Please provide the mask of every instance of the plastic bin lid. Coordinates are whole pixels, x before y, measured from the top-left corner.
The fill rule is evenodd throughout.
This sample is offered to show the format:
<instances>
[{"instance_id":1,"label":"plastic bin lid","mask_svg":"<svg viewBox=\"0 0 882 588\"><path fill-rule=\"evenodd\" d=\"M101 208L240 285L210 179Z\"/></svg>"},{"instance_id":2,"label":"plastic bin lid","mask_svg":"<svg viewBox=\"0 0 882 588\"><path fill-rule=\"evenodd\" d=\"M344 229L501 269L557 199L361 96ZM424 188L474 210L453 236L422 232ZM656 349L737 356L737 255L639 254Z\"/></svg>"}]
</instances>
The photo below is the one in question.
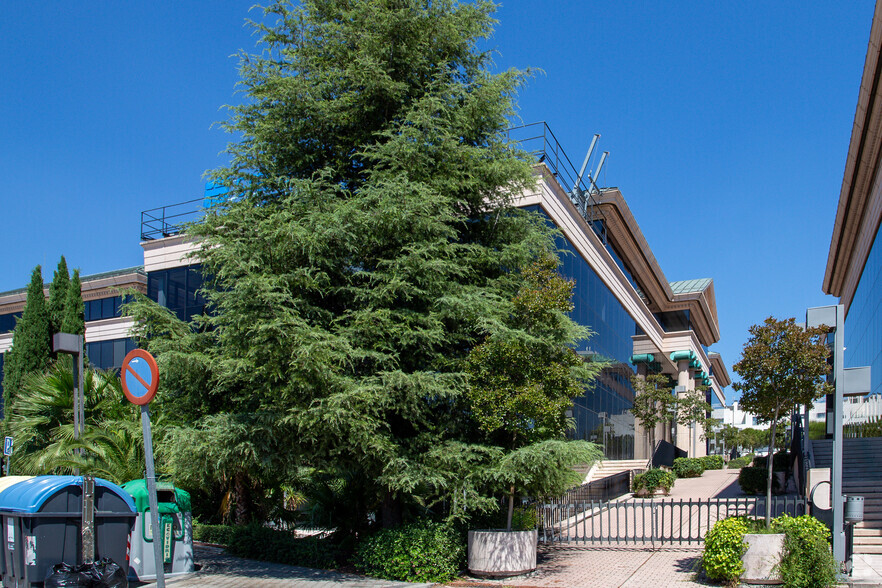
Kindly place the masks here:
<instances>
[{"instance_id":1,"label":"plastic bin lid","mask_svg":"<svg viewBox=\"0 0 882 588\"><path fill-rule=\"evenodd\" d=\"M158 510L160 514L167 514L181 512L191 512L191 498L188 492L169 483L157 482L158 506ZM121 487L133 497L138 512L147 512L149 509L149 497L146 480L142 479L137 479L124 483ZM167 497L172 491L174 494L174 502L162 500L163 495Z\"/></svg>"},{"instance_id":2,"label":"plastic bin lid","mask_svg":"<svg viewBox=\"0 0 882 588\"><path fill-rule=\"evenodd\" d=\"M33 478L33 476L4 476L0 478L0 493L13 485L26 480Z\"/></svg>"},{"instance_id":3,"label":"plastic bin lid","mask_svg":"<svg viewBox=\"0 0 882 588\"><path fill-rule=\"evenodd\" d=\"M10 512L33 513L39 512L44 503L62 489L72 486L82 486L83 477L70 475L62 476L52 476L48 475L35 477L17 483L0 492L0 510ZM124 500L132 513L136 512L134 502L129 494L116 484L100 478L95 478L96 487L105 487Z\"/></svg>"}]
</instances>

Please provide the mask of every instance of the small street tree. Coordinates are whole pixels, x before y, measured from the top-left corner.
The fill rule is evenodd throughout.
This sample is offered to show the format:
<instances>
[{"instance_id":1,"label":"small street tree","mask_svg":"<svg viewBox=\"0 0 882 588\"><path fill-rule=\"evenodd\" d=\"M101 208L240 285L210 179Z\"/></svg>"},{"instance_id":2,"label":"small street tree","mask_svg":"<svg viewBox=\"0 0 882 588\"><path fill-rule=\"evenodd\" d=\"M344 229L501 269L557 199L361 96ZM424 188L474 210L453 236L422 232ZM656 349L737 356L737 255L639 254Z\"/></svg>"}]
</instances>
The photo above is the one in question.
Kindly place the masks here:
<instances>
[{"instance_id":1,"label":"small street tree","mask_svg":"<svg viewBox=\"0 0 882 588\"><path fill-rule=\"evenodd\" d=\"M504 328L473 349L465 361L469 382L468 396L472 416L494 445L505 448L497 469L497 478L507 486L508 500L507 529L511 529L516 490L530 490L539 495L563 491L570 466L600 458L600 451L592 444L582 441L564 442L564 435L571 425L566 416L566 411L600 370L600 363L587 363L569 346L588 336L588 330L576 324L565 313L573 309L571 301L574 282L563 279L557 272L557 259L547 254L524 271L524 282L513 302L513 312Z\"/></svg>"},{"instance_id":2,"label":"small street tree","mask_svg":"<svg viewBox=\"0 0 882 588\"><path fill-rule=\"evenodd\" d=\"M672 394L673 387L670 378L663 374L651 374L644 377L632 376L631 381L636 394L630 412L640 421L648 441L650 454L655 450L656 436L656 430L659 424L670 424L675 416L671 409L675 400Z\"/></svg>"},{"instance_id":3,"label":"small street tree","mask_svg":"<svg viewBox=\"0 0 882 588\"><path fill-rule=\"evenodd\" d=\"M27 298L21 319L17 321L13 335L13 348L5 354L3 375L4 413L8 419L10 407L22 387L26 374L46 369L50 362L51 351L49 334L50 329L41 270L39 265L33 270L27 293Z\"/></svg>"},{"instance_id":4,"label":"small street tree","mask_svg":"<svg viewBox=\"0 0 882 588\"><path fill-rule=\"evenodd\" d=\"M749 330L751 336L743 348L741 360L733 366L734 371L742 378L732 386L742 394L740 402L742 408L771 423L770 440L770 456L768 460L767 504L771 504L774 447L776 426L780 418L788 416L798 405L806 405L830 392L832 387L824 381L829 368L827 361L829 351L825 343L826 329L822 327L804 329L791 318L779 321L770 316L760 325L753 325ZM766 508L766 524L770 525L770 509Z\"/></svg>"}]
</instances>

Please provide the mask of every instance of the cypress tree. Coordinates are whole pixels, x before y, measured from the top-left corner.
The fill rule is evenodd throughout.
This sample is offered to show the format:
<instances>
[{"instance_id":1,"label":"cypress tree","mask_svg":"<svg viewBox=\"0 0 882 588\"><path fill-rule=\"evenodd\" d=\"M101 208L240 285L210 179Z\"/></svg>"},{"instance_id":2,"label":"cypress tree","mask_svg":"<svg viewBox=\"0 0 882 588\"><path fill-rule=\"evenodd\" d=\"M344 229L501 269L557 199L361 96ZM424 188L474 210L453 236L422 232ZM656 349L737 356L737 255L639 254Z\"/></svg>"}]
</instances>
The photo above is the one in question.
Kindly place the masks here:
<instances>
[{"instance_id":1,"label":"cypress tree","mask_svg":"<svg viewBox=\"0 0 882 588\"><path fill-rule=\"evenodd\" d=\"M81 283L78 268L74 272L67 290L67 298L64 307L65 311L64 317L60 332L84 335L85 331L84 310L84 303L82 298Z\"/></svg>"},{"instance_id":2,"label":"cypress tree","mask_svg":"<svg viewBox=\"0 0 882 588\"><path fill-rule=\"evenodd\" d=\"M49 321L49 329L50 335L61 331L65 315L65 305L67 300L70 283L69 271L66 263L65 256L61 257L49 288L49 296L47 308Z\"/></svg>"},{"instance_id":3,"label":"cypress tree","mask_svg":"<svg viewBox=\"0 0 882 588\"><path fill-rule=\"evenodd\" d=\"M46 305L41 269L39 264L33 271L27 292L27 299L21 319L17 322L13 336L13 347L6 355L4 362L4 412L8 417L10 404L20 392L25 376L30 373L46 369L50 363L51 349L49 334L49 320Z\"/></svg>"}]
</instances>

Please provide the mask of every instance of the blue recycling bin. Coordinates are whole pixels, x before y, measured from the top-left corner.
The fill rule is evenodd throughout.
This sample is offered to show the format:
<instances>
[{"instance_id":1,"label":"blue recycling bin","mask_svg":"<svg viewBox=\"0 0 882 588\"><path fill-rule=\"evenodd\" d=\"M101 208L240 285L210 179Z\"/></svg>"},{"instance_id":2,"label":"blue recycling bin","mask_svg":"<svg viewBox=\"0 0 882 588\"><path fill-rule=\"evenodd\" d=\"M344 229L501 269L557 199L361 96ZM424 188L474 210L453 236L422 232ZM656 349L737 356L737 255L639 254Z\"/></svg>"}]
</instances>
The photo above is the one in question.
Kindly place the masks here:
<instances>
[{"instance_id":1,"label":"blue recycling bin","mask_svg":"<svg viewBox=\"0 0 882 588\"><path fill-rule=\"evenodd\" d=\"M49 570L56 564L63 562L73 565L82 564L82 476L38 476L15 484L0 492L0 523L5 531L3 587L41 586ZM137 515L134 502L127 492L111 482L96 477L94 498L95 560L108 557L127 572L129 537Z\"/></svg>"}]
</instances>

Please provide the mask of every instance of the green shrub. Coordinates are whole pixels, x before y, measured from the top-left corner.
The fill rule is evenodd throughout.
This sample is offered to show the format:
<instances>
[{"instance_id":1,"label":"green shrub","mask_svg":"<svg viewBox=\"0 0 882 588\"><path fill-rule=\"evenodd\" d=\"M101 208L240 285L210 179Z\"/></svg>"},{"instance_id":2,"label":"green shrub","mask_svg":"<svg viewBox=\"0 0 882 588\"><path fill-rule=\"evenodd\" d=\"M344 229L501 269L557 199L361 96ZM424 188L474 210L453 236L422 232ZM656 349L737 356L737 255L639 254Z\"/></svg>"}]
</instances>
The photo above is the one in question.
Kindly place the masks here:
<instances>
[{"instance_id":1,"label":"green shrub","mask_svg":"<svg viewBox=\"0 0 882 588\"><path fill-rule=\"evenodd\" d=\"M791 463L791 457L789 453L785 451L780 451L774 454L773 463L773 471L786 471L790 469ZM762 468L767 470L768 466L768 456L756 456L753 461L753 466L755 467Z\"/></svg>"},{"instance_id":2,"label":"green shrub","mask_svg":"<svg viewBox=\"0 0 882 588\"><path fill-rule=\"evenodd\" d=\"M723 456L719 455L709 455L700 458L705 470L720 470L724 468L725 464Z\"/></svg>"},{"instance_id":3,"label":"green shrub","mask_svg":"<svg viewBox=\"0 0 882 588\"><path fill-rule=\"evenodd\" d=\"M429 522L421 522L390 529L385 529L363 541L358 547L356 553L357 564L369 575L386 579L411 582L432 582L437 583L449 581L456 576L465 564L466 546L462 535L447 525Z\"/></svg>"},{"instance_id":4,"label":"green shrub","mask_svg":"<svg viewBox=\"0 0 882 588\"><path fill-rule=\"evenodd\" d=\"M768 472L767 468L751 467L742 467L737 480L743 493L750 495L764 494L767 488ZM777 493L781 491L780 483L777 477L773 475L773 481L772 490Z\"/></svg>"},{"instance_id":5,"label":"green shrub","mask_svg":"<svg viewBox=\"0 0 882 588\"><path fill-rule=\"evenodd\" d=\"M700 477L703 473L705 469L702 460L698 458L675 458L673 464L673 471L678 478L691 478Z\"/></svg>"},{"instance_id":6,"label":"green shrub","mask_svg":"<svg viewBox=\"0 0 882 588\"><path fill-rule=\"evenodd\" d=\"M634 477L632 489L635 493L641 490L646 490L650 495L654 494L657 489L662 488L667 495L675 483L676 477L673 473L659 468L654 468Z\"/></svg>"},{"instance_id":7,"label":"green shrub","mask_svg":"<svg viewBox=\"0 0 882 588\"><path fill-rule=\"evenodd\" d=\"M744 571L741 559L747 547L743 539L745 533L785 533L784 552L778 567L785 588L827 588L836 585L838 565L832 555L829 543L829 531L825 525L809 515L792 518L785 514L772 520L771 528L767 530L762 520L756 520L743 517L732 517L717 522L705 537L705 547L701 563L708 578L734 584Z\"/></svg>"},{"instance_id":8,"label":"green shrub","mask_svg":"<svg viewBox=\"0 0 882 588\"><path fill-rule=\"evenodd\" d=\"M276 530L254 524L253 525L233 527L227 542L227 553L248 559L324 569L336 567L338 556L338 548L329 538L307 537L299 538L289 532Z\"/></svg>"},{"instance_id":9,"label":"green shrub","mask_svg":"<svg viewBox=\"0 0 882 588\"><path fill-rule=\"evenodd\" d=\"M228 545L234 532L235 527L227 525L210 525L193 522L193 539L200 542L224 545Z\"/></svg>"},{"instance_id":10,"label":"green shrub","mask_svg":"<svg viewBox=\"0 0 882 588\"><path fill-rule=\"evenodd\" d=\"M753 462L754 456L753 454L749 454L729 461L727 467L730 469L739 469L749 465Z\"/></svg>"},{"instance_id":11,"label":"green shrub","mask_svg":"<svg viewBox=\"0 0 882 588\"><path fill-rule=\"evenodd\" d=\"M825 525L808 514L794 518L783 515L773 520L772 529L776 532L785 532L784 553L778 567L786 588L826 588L836 584L838 572L838 565L832 554L829 542L830 533Z\"/></svg>"},{"instance_id":12,"label":"green shrub","mask_svg":"<svg viewBox=\"0 0 882 588\"><path fill-rule=\"evenodd\" d=\"M744 534L751 530L751 526L744 517L732 517L718 521L708 532L705 538L705 546L701 561L701 565L709 579L733 583L743 574L744 568L741 558L747 548L747 544L743 539Z\"/></svg>"}]
</instances>

